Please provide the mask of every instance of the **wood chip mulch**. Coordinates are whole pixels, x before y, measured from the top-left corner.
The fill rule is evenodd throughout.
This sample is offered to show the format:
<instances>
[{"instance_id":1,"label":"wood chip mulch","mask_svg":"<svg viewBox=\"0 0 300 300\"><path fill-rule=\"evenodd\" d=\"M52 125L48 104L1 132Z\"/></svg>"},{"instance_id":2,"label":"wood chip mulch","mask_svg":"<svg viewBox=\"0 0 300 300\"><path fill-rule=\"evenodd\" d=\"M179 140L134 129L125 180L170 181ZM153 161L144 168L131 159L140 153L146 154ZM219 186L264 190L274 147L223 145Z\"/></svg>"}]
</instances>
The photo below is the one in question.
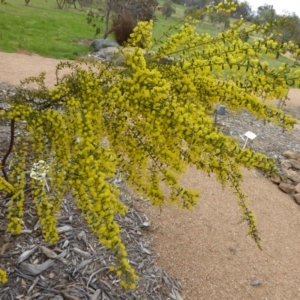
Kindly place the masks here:
<instances>
[{"instance_id":1,"label":"wood chip mulch","mask_svg":"<svg viewBox=\"0 0 300 300\"><path fill-rule=\"evenodd\" d=\"M83 299L90 300L127 300L131 299L144 300L150 299L157 300L182 300L180 294L183 289L179 281L171 277L156 265L156 257L151 248L152 241L147 238L147 232L152 230L150 222L145 214L134 206L135 200L124 182L119 182L121 193L121 200L130 207L126 217L116 217L122 229L122 238L127 248L129 261L136 271L140 278L136 289L126 291L119 286L120 279L108 270L115 260L112 254L99 244L95 235L90 232L89 228L81 216L70 195L66 195L57 224L60 235L60 239L57 245L51 247L43 241L39 222L35 212L34 204L30 200L30 189L27 190L28 197L25 202L23 230L20 236L12 236L6 232L7 221L6 216L9 199L5 193L0 193L0 267L8 272L8 283L0 286L0 300L27 300L32 299L41 300L45 299L60 300L66 299L71 300ZM0 126L0 160L5 155L9 141L9 124L2 122ZM0 82L0 107L6 106L5 99L8 95L14 92L14 87Z\"/></svg>"}]
</instances>

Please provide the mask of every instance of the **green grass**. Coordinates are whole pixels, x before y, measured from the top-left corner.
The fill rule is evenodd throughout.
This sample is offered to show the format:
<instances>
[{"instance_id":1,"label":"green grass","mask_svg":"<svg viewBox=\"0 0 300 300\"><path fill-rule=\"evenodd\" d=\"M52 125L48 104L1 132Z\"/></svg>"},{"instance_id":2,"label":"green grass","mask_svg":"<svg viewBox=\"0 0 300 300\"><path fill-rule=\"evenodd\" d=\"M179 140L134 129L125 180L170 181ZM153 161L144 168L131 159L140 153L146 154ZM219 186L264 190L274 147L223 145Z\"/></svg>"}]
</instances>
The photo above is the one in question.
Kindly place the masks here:
<instances>
[{"instance_id":1,"label":"green grass","mask_svg":"<svg viewBox=\"0 0 300 300\"><path fill-rule=\"evenodd\" d=\"M283 56L279 56L278 59L270 57L265 54L263 54L262 57L263 60L268 62L270 67L271 68L275 68L275 69L279 67L284 63L291 64L293 64L293 62L292 60L288 58Z\"/></svg>"},{"instance_id":2,"label":"green grass","mask_svg":"<svg viewBox=\"0 0 300 300\"><path fill-rule=\"evenodd\" d=\"M35 0L31 0L29 6L25 6L23 1L9 0L7 5L0 5L0 51L11 52L21 51L26 51L39 54L48 57L73 59L80 55L85 54L89 51L88 45L79 44L78 41L82 39L92 39L94 34L93 30L86 22L86 13L79 10L59 10L55 1Z\"/></svg>"},{"instance_id":3,"label":"green grass","mask_svg":"<svg viewBox=\"0 0 300 300\"><path fill-rule=\"evenodd\" d=\"M79 56L87 54L90 51L88 42L84 45L78 42L84 40L90 41L94 38L95 30L87 24L86 19L87 12L79 9L58 9L57 4L55 0L30 0L29 6L25 6L25 2L21 0L9 0L7 5L0 4L0 51L9 52L25 51L38 54L43 56L61 59L74 59ZM164 34L170 27L180 22L183 18L186 7L181 5L174 5L177 12L167 19L159 12L155 13L157 19L154 25L153 35L155 40L161 37L163 41L167 38ZM198 32L206 32L215 37L221 30L208 23L202 23L197 26ZM277 60L266 56L262 57L267 60L271 67L277 67L283 62L290 62L292 61L282 56ZM176 30L174 29L168 32L173 34Z\"/></svg>"}]
</instances>

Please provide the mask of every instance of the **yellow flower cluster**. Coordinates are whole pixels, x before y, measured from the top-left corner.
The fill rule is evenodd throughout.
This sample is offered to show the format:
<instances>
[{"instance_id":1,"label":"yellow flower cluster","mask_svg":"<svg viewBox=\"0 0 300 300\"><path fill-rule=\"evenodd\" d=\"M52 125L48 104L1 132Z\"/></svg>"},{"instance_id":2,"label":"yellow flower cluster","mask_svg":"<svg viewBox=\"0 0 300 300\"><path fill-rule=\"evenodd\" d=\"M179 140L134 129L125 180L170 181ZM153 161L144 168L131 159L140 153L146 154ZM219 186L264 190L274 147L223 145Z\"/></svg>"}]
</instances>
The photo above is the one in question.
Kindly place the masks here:
<instances>
[{"instance_id":1,"label":"yellow flower cluster","mask_svg":"<svg viewBox=\"0 0 300 300\"><path fill-rule=\"evenodd\" d=\"M145 49L150 50L152 46L152 38L153 20L149 20L151 21L142 21L138 22L137 26L134 28L133 33L131 33L130 37L127 42L127 46L130 47L140 47Z\"/></svg>"},{"instance_id":2,"label":"yellow flower cluster","mask_svg":"<svg viewBox=\"0 0 300 300\"><path fill-rule=\"evenodd\" d=\"M292 66L285 65L273 70L262 59L262 51L280 53L288 49L297 49L290 43L282 45L273 40L264 39L252 43L243 41L242 36L265 30L263 26L253 25L245 29L243 20L238 22L215 38L207 34L199 34L190 22L186 21L155 53L148 52L146 56L140 46L150 49L152 23L140 22L127 43L134 48L124 54L125 59L123 68L96 63L92 66L61 63L58 68L71 67L71 74L63 77L55 88L48 90L39 78L40 89L36 91L18 93L11 103L11 107L5 114L5 118L26 121L23 134L19 137L12 163L10 184L0 178L0 188L13 192L8 215L9 221L8 230L13 233L19 233L21 229L23 208L26 166L43 161L49 168L40 176L32 175L31 190L45 240L53 245L59 238L56 228L57 219L65 193L70 192L87 223L98 238L116 257L116 264L109 270L122 277L121 285L127 288L135 288L135 282L138 278L128 261L126 249L120 236L121 230L115 219L116 214L125 215L128 209L119 199L119 188L112 182L119 171L129 184L144 197L149 198L154 205L169 203L189 209L196 205L201 192L188 189L180 184L180 177L190 165L213 175L224 185L229 185L238 197L238 202L249 228L249 233L259 245L260 241L253 212L248 209L246 196L241 189L242 176L241 167L259 168L268 173L276 172L273 161L266 156L247 149L241 149L235 140L219 131L214 124L213 115L216 104L224 104L231 110L246 109L258 117L289 130L296 123L295 119L261 100L285 96L289 86L300 83L300 72L296 64ZM217 9L233 9L233 1L218 5ZM168 55L167 63L161 62ZM30 157L27 153L30 146Z\"/></svg>"},{"instance_id":3,"label":"yellow flower cluster","mask_svg":"<svg viewBox=\"0 0 300 300\"><path fill-rule=\"evenodd\" d=\"M118 259L118 274L122 274L126 278L124 285L129 288L137 278L134 271L126 259L127 255L125 248L120 238L120 229L118 225L114 220L114 216L116 213L124 215L128 209L118 200L118 189L107 181L116 174L117 166L117 159L114 153L107 146L103 146L105 143L106 130L103 124L105 116L109 113L109 106L103 90L100 86L110 85L110 79L106 77L107 81L105 84L100 82L98 75L90 71L77 70L76 75L72 78L72 82L67 82L51 91L51 97L56 99L58 95L65 95L64 91L68 91L68 95L64 97L66 114L64 118L64 124L60 126L65 129L69 139L66 139L68 145L68 149L64 148L64 154L62 153L56 157L55 167L50 169L56 172L50 175L52 179L50 182L51 186L60 186L64 182L66 187L66 182L75 199L77 206L81 211L92 231L98 235L100 243L106 246L109 250L113 251ZM65 191L59 189L56 194L61 198ZM61 172L57 175L57 167L59 164ZM56 140L61 140L60 136Z\"/></svg>"},{"instance_id":4,"label":"yellow flower cluster","mask_svg":"<svg viewBox=\"0 0 300 300\"><path fill-rule=\"evenodd\" d=\"M8 193L13 193L14 191L14 187L2 177L0 177L0 190L2 191L6 191Z\"/></svg>"},{"instance_id":5,"label":"yellow flower cluster","mask_svg":"<svg viewBox=\"0 0 300 300\"><path fill-rule=\"evenodd\" d=\"M159 60L165 57L166 56L174 54L178 49L181 45L185 44L190 39L192 39L192 37L195 37L195 29L192 25L187 22L179 28L178 32L172 35L164 44L159 47L157 51L154 55L154 59ZM194 42L198 42L196 41L194 40Z\"/></svg>"},{"instance_id":6,"label":"yellow flower cluster","mask_svg":"<svg viewBox=\"0 0 300 300\"><path fill-rule=\"evenodd\" d=\"M232 1L228 1L224 0L226 1L219 2L216 7L217 10L222 11L229 12L229 13L234 11L236 10L238 5L237 4L236 2Z\"/></svg>"},{"instance_id":7,"label":"yellow flower cluster","mask_svg":"<svg viewBox=\"0 0 300 300\"><path fill-rule=\"evenodd\" d=\"M8 282L6 281L8 281L6 272L4 270L0 269L0 284L4 284Z\"/></svg>"},{"instance_id":8,"label":"yellow flower cluster","mask_svg":"<svg viewBox=\"0 0 300 300\"><path fill-rule=\"evenodd\" d=\"M198 9L198 11L194 12L190 15L188 15L186 19L190 19L191 18L195 19L199 19L199 16L204 13L209 14L207 13L218 12L227 12L229 13L235 11L239 5L236 1L221 1L216 5L208 5L203 9Z\"/></svg>"},{"instance_id":9,"label":"yellow flower cluster","mask_svg":"<svg viewBox=\"0 0 300 300\"><path fill-rule=\"evenodd\" d=\"M10 176L11 185L13 185L14 189L13 195L11 196L8 209L8 213L7 217L9 221L7 227L7 231L13 234L20 234L22 229L23 206L25 198L24 197L24 192L26 183L25 179L26 167L27 146L27 142L25 138L25 134L22 134L19 140L14 149L16 155L14 155L11 165L13 166Z\"/></svg>"}]
</instances>

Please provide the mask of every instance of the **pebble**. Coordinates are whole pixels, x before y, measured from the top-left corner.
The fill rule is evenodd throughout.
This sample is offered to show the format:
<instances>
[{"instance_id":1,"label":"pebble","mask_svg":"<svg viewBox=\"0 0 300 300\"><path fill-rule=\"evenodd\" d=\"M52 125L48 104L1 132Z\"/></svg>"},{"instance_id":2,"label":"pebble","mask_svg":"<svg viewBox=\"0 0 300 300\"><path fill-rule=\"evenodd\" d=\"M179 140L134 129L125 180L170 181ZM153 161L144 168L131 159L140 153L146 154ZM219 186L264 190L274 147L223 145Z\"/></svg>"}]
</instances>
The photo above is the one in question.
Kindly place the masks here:
<instances>
[{"instance_id":1,"label":"pebble","mask_svg":"<svg viewBox=\"0 0 300 300\"><path fill-rule=\"evenodd\" d=\"M255 280L250 281L250 285L254 286L258 286L262 284L262 281L257 279Z\"/></svg>"}]
</instances>

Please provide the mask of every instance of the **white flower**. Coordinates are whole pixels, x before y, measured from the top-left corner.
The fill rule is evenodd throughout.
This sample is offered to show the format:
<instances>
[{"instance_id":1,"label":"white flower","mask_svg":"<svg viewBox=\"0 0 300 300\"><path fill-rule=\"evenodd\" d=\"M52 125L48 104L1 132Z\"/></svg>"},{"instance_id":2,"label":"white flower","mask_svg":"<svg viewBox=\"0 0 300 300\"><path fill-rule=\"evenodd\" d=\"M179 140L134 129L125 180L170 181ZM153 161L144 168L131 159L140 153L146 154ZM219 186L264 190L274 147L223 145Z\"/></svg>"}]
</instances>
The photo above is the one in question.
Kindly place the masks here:
<instances>
[{"instance_id":1,"label":"white flower","mask_svg":"<svg viewBox=\"0 0 300 300\"><path fill-rule=\"evenodd\" d=\"M38 181L44 181L44 186L46 186L48 193L49 191L49 187L47 183L46 176L46 175L49 170L49 166L42 160L41 159L38 163L34 163L32 168L31 170L30 177Z\"/></svg>"},{"instance_id":2,"label":"white flower","mask_svg":"<svg viewBox=\"0 0 300 300\"><path fill-rule=\"evenodd\" d=\"M41 160L37 163L35 163L34 162L33 167L31 170L30 177L34 179L39 181L43 179L45 179L46 174L49 170L49 166L44 162L46 161Z\"/></svg>"}]
</instances>

